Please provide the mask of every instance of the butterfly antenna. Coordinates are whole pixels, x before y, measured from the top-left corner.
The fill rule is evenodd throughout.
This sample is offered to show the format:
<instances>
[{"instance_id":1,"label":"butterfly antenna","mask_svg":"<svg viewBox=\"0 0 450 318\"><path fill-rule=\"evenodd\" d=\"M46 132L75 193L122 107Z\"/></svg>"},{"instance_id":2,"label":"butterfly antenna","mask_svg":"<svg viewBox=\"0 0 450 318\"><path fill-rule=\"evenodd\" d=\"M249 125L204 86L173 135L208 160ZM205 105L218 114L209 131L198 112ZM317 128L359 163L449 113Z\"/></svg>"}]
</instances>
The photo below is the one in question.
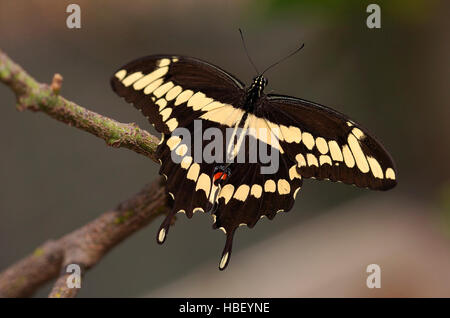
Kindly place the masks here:
<instances>
[{"instance_id":1,"label":"butterfly antenna","mask_svg":"<svg viewBox=\"0 0 450 318\"><path fill-rule=\"evenodd\" d=\"M239 27L239 30L240 34L244 49L248 58L250 62L254 68L257 74L259 74L259 73L249 54L247 49L243 35L243 33L241 29Z\"/></svg>"},{"instance_id":2,"label":"butterfly antenna","mask_svg":"<svg viewBox=\"0 0 450 318\"><path fill-rule=\"evenodd\" d=\"M262 75L267 71L273 67L277 65L294 55L300 51L305 45L304 42L300 47L296 49L296 50L285 57L274 63L265 69L261 74Z\"/></svg>"}]
</instances>

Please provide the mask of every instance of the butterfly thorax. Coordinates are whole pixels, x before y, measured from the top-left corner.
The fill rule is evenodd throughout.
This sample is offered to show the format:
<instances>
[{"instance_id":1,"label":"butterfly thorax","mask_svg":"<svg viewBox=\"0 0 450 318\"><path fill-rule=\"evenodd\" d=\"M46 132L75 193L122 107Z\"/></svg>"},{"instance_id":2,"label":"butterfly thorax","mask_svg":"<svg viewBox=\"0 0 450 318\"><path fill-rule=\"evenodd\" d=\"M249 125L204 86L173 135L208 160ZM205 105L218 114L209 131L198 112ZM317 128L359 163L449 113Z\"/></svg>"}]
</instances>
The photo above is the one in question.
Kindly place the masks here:
<instances>
[{"instance_id":1,"label":"butterfly thorax","mask_svg":"<svg viewBox=\"0 0 450 318\"><path fill-rule=\"evenodd\" d=\"M244 105L244 109L251 113L253 113L255 109L255 105L257 105L259 100L263 95L264 93L263 94L264 89L268 82L268 80L262 75L258 75L258 76L254 78L252 83L248 88L246 92L245 102Z\"/></svg>"}]
</instances>

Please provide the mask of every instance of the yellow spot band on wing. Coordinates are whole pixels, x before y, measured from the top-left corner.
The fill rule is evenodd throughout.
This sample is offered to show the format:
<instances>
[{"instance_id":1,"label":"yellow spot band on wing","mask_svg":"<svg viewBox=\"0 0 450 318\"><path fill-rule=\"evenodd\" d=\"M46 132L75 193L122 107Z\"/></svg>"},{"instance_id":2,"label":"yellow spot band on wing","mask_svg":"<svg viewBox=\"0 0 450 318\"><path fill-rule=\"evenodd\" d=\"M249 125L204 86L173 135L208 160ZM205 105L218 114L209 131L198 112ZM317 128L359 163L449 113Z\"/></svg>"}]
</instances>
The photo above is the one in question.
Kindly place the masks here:
<instances>
[{"instance_id":1,"label":"yellow spot band on wing","mask_svg":"<svg viewBox=\"0 0 450 318\"><path fill-rule=\"evenodd\" d=\"M233 197L238 200L243 202L247 199L250 189L249 185L243 184L241 185L240 185L234 194L234 196Z\"/></svg>"},{"instance_id":2,"label":"yellow spot band on wing","mask_svg":"<svg viewBox=\"0 0 450 318\"><path fill-rule=\"evenodd\" d=\"M227 204L231 198L233 194L234 190L234 186L230 184L226 184L222 189L219 194L218 199L220 198L224 198L225 202L225 204Z\"/></svg>"},{"instance_id":3,"label":"yellow spot band on wing","mask_svg":"<svg viewBox=\"0 0 450 318\"><path fill-rule=\"evenodd\" d=\"M143 76L142 72L136 72L129 75L124 79L122 80L122 84L127 87L129 86L139 79Z\"/></svg>"},{"instance_id":4,"label":"yellow spot band on wing","mask_svg":"<svg viewBox=\"0 0 450 318\"><path fill-rule=\"evenodd\" d=\"M193 163L195 164L192 164L188 171L187 175L187 179L194 180L192 181L197 181L198 175L199 175L200 167L198 163Z\"/></svg>"},{"instance_id":5,"label":"yellow spot band on wing","mask_svg":"<svg viewBox=\"0 0 450 318\"><path fill-rule=\"evenodd\" d=\"M209 194L211 183L210 179L208 175L204 173L202 173L198 179L195 191L202 190L205 192L207 198L209 195Z\"/></svg>"},{"instance_id":6,"label":"yellow spot band on wing","mask_svg":"<svg viewBox=\"0 0 450 318\"><path fill-rule=\"evenodd\" d=\"M122 69L115 73L115 77L120 81L125 77L127 73L126 70Z\"/></svg>"},{"instance_id":7,"label":"yellow spot band on wing","mask_svg":"<svg viewBox=\"0 0 450 318\"><path fill-rule=\"evenodd\" d=\"M156 69L156 70L144 76L138 80L133 84L133 88L136 90L140 90L156 80L164 76L168 71L168 67L164 67L162 68Z\"/></svg>"},{"instance_id":8,"label":"yellow spot band on wing","mask_svg":"<svg viewBox=\"0 0 450 318\"><path fill-rule=\"evenodd\" d=\"M364 173L370 172L369 171L369 166L360 145L358 140L354 135L350 134L348 137L348 143L355 159L358 169Z\"/></svg>"},{"instance_id":9,"label":"yellow spot band on wing","mask_svg":"<svg viewBox=\"0 0 450 318\"><path fill-rule=\"evenodd\" d=\"M387 168L385 174L386 178L388 179L395 180L396 176L395 178L395 173L393 169L391 168Z\"/></svg>"},{"instance_id":10,"label":"yellow spot band on wing","mask_svg":"<svg viewBox=\"0 0 450 318\"><path fill-rule=\"evenodd\" d=\"M269 179L269 180L266 181L264 185L264 191L267 192L272 192L272 193L276 191L276 185L274 180Z\"/></svg>"},{"instance_id":11,"label":"yellow spot band on wing","mask_svg":"<svg viewBox=\"0 0 450 318\"><path fill-rule=\"evenodd\" d=\"M290 193L290 185L288 181L284 179L279 179L277 183L279 195L280 194L282 195Z\"/></svg>"},{"instance_id":12,"label":"yellow spot band on wing","mask_svg":"<svg viewBox=\"0 0 450 318\"><path fill-rule=\"evenodd\" d=\"M252 184L251 192L250 194L256 198L260 198L262 194L262 187L258 184L254 184L253 186Z\"/></svg>"}]
</instances>

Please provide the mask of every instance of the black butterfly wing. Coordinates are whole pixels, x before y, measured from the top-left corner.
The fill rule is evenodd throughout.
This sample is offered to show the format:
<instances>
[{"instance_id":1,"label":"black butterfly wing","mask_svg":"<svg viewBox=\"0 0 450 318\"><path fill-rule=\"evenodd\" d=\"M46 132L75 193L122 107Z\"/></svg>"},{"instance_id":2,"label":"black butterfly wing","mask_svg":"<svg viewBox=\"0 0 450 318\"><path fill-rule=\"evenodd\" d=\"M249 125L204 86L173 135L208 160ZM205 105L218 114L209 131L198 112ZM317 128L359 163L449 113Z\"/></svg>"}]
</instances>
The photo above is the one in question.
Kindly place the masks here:
<instances>
[{"instance_id":1,"label":"black butterfly wing","mask_svg":"<svg viewBox=\"0 0 450 318\"><path fill-rule=\"evenodd\" d=\"M237 163L233 165L233 172L227 183L222 187L217 200L218 207L215 213L215 222L213 227L222 229L226 235L226 243L222 253L222 257L218 268L222 270L227 266L230 259L232 248L232 243L235 231L240 226L246 225L251 228L264 216L273 219L277 213L284 212L288 212L292 208L296 196L302 185L302 178L297 172L296 167L296 163L289 160L282 159L278 171L273 174L261 174L261 163Z\"/></svg>"},{"instance_id":2,"label":"black butterfly wing","mask_svg":"<svg viewBox=\"0 0 450 318\"><path fill-rule=\"evenodd\" d=\"M160 172L167 180L166 187L170 195L174 200L174 205L171 214L181 212L185 213L190 219L196 211L207 212L212 206L213 196L216 189L213 185L212 180L214 169L218 164L215 162L206 162L203 157L203 151L210 140L204 140L200 138L195 138L195 134L200 134L203 136L208 128L214 128L219 130L221 134L225 134L223 126L210 123L206 121L202 121L200 126L196 126L195 122L188 123L185 127L192 138L173 134L169 137L158 147L157 156L161 161L161 167ZM196 142L201 142L200 147L202 157L199 161L195 155ZM224 140L220 140L222 150L224 147Z\"/></svg>"},{"instance_id":3,"label":"black butterfly wing","mask_svg":"<svg viewBox=\"0 0 450 318\"><path fill-rule=\"evenodd\" d=\"M286 96L274 95L267 95L259 109L261 116L276 124L280 132L279 143L289 157L297 162L299 174L306 178L327 179L377 190L388 190L396 185L396 170L393 160L383 146L366 130L343 114L321 105L304 100Z\"/></svg>"},{"instance_id":4,"label":"black butterfly wing","mask_svg":"<svg viewBox=\"0 0 450 318\"><path fill-rule=\"evenodd\" d=\"M184 212L189 218L197 211L208 211L212 205L210 198L216 191L211 181L213 170L216 164L195 161L190 151L194 149L194 140L186 141L174 133L177 128L185 128L195 137L194 119L203 119L204 126L199 130L202 135L206 128L215 127L223 130L227 127L200 117L205 114L215 117L219 117L224 121L228 120L229 124L237 122L242 114L235 106L240 104L244 95L243 84L231 75L216 66L194 58L180 56L162 55L154 55L135 60L117 70L111 80L111 85L114 91L128 102L132 103L143 113L159 132L163 133L161 143L158 147L157 154L161 164L160 174L166 177L167 183L166 187L169 194L174 200L174 207L162 224L157 236L157 241L162 244L166 237L169 226L174 214L178 212ZM179 157L177 162L174 161L172 155ZM207 141L203 141L202 149Z\"/></svg>"},{"instance_id":5,"label":"black butterfly wing","mask_svg":"<svg viewBox=\"0 0 450 318\"><path fill-rule=\"evenodd\" d=\"M183 123L189 123L202 114L201 108L213 102L219 103L234 104L238 103L244 94L243 89L244 85L236 78L216 66L195 58L169 55L152 55L135 60L118 69L112 77L111 82L112 89L120 96L124 98L127 102L131 103L143 113L159 132L169 134L178 127L183 127Z\"/></svg>"}]
</instances>

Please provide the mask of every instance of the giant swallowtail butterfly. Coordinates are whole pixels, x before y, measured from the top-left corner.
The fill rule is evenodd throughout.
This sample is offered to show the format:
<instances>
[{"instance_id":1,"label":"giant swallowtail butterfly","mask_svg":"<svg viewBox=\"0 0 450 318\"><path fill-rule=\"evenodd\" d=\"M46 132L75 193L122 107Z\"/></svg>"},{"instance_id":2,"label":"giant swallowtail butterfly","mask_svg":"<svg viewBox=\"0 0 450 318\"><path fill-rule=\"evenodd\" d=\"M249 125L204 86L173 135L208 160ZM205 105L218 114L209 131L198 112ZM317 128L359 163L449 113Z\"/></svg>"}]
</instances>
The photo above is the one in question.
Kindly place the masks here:
<instances>
[{"instance_id":1,"label":"giant swallowtail butterfly","mask_svg":"<svg viewBox=\"0 0 450 318\"><path fill-rule=\"evenodd\" d=\"M229 262L234 232L239 226L246 225L251 228L264 216L273 219L277 213L290 211L304 178L336 181L376 190L388 190L396 185L396 175L393 160L381 144L362 127L346 116L330 108L300 98L263 93L268 80L261 75L254 78L252 84L248 87L229 73L214 65L191 57L168 55L151 55L131 62L120 68L112 77L111 84L114 91L141 111L162 135L157 151L157 155L161 164L160 173L165 177L168 194L173 198L173 208L162 223L157 235L158 244L164 243L172 219L177 212L184 212L190 219L196 211L211 212L214 220L213 228L221 228L226 234L226 241L219 267L222 271ZM247 161L230 163L201 161L193 157L194 140L185 140L174 132L181 127L186 129L193 135L204 132L209 128L215 128L225 133L226 128L246 133L244 140L236 134L228 141L223 140L223 152L243 151ZM269 150L279 153L279 168L274 174L263 174L260 169L264 165L260 160L252 161L248 158L256 139L258 146L265 143ZM207 147L207 140L201 140L197 146L201 150ZM265 138L259 133L259 129L267 129L270 136ZM201 121L201 128L195 126L195 120Z\"/></svg>"}]
</instances>

